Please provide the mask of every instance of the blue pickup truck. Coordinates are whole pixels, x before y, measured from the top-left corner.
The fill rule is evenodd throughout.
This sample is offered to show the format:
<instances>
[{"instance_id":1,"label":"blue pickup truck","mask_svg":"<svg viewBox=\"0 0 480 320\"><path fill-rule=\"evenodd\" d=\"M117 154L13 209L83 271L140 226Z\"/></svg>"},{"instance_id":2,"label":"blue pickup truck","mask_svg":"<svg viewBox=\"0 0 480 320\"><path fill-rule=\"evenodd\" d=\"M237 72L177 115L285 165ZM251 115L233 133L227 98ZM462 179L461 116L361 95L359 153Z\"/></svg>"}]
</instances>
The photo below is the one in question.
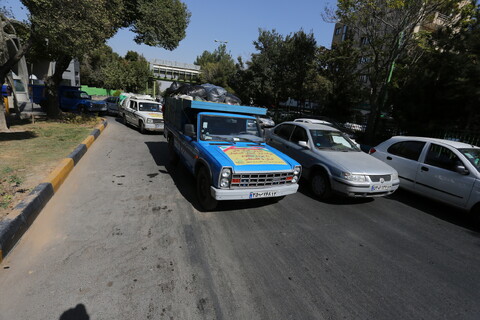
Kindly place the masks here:
<instances>
[{"instance_id":1,"label":"blue pickup truck","mask_svg":"<svg viewBox=\"0 0 480 320\"><path fill-rule=\"evenodd\" d=\"M62 86L58 88L59 102L59 106L62 111L69 111L82 113L93 112L97 112L102 113L107 111L107 107L106 102L102 100L98 101L92 99L90 95L84 91L81 91L79 87ZM42 106L46 102L45 87L44 85L30 85L32 94L33 102Z\"/></svg>"},{"instance_id":2,"label":"blue pickup truck","mask_svg":"<svg viewBox=\"0 0 480 320\"><path fill-rule=\"evenodd\" d=\"M181 161L196 178L196 190L199 203L204 210L214 210L219 201L264 198L279 200L285 196L296 192L298 188L298 181L301 175L301 167L299 163L275 149L267 145L264 140L257 116L265 115L266 110L262 108L243 106L237 106L211 102L198 101L176 98L167 98L164 108L164 119L165 123L164 134L168 142L170 161L174 163Z\"/></svg>"}]
</instances>

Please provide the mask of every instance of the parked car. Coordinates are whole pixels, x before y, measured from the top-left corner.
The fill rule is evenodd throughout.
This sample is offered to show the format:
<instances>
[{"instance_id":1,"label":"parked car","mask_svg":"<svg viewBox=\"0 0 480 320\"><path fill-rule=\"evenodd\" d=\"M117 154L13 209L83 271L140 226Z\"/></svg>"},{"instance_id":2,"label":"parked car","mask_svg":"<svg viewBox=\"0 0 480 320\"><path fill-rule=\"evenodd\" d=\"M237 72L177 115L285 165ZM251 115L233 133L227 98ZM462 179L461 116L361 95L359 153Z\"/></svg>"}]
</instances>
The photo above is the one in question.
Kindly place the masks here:
<instances>
[{"instance_id":1,"label":"parked car","mask_svg":"<svg viewBox=\"0 0 480 320\"><path fill-rule=\"evenodd\" d=\"M274 126L275 126L275 124L274 120L270 117L266 116L268 117L258 117L259 123L262 129L265 128L270 128Z\"/></svg>"},{"instance_id":2,"label":"parked car","mask_svg":"<svg viewBox=\"0 0 480 320\"><path fill-rule=\"evenodd\" d=\"M327 125L332 126L332 123L331 123L327 121L318 119L302 118L297 118L299 119L295 119L294 122L312 123L315 124L323 124Z\"/></svg>"},{"instance_id":3,"label":"parked car","mask_svg":"<svg viewBox=\"0 0 480 320\"><path fill-rule=\"evenodd\" d=\"M308 180L313 194L321 199L327 199L335 192L351 197L374 197L392 194L399 186L398 174L393 168L363 152L359 148L348 136L338 129L322 124L298 122L284 122L266 132L266 141L270 145L293 158L302 165L302 176Z\"/></svg>"},{"instance_id":4,"label":"parked car","mask_svg":"<svg viewBox=\"0 0 480 320\"><path fill-rule=\"evenodd\" d=\"M442 202L474 213L478 219L480 215L480 147L464 143L440 139L420 137L395 136L372 148L369 153L374 157L387 163L398 171L401 182L401 187L414 192Z\"/></svg>"},{"instance_id":5,"label":"parked car","mask_svg":"<svg viewBox=\"0 0 480 320\"><path fill-rule=\"evenodd\" d=\"M107 113L111 115L118 115L119 113L118 105L119 103L119 97L114 97L112 96L105 99L104 100L106 104L107 108Z\"/></svg>"}]
</instances>

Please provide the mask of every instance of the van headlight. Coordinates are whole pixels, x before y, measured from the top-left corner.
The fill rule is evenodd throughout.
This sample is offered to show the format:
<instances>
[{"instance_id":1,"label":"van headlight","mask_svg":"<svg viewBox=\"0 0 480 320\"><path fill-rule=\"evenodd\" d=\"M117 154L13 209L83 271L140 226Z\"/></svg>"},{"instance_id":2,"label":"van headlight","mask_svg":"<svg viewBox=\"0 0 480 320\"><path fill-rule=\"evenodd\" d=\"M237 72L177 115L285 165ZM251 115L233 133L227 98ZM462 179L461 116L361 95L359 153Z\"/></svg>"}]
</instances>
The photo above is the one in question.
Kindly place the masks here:
<instances>
[{"instance_id":1,"label":"van headlight","mask_svg":"<svg viewBox=\"0 0 480 320\"><path fill-rule=\"evenodd\" d=\"M341 174L342 178L343 178L349 181L356 182L366 182L367 180L366 176L365 175L348 173L349 172L342 172Z\"/></svg>"},{"instance_id":2,"label":"van headlight","mask_svg":"<svg viewBox=\"0 0 480 320\"><path fill-rule=\"evenodd\" d=\"M151 124L153 123L153 119L149 118L148 117L146 123Z\"/></svg>"},{"instance_id":3,"label":"van headlight","mask_svg":"<svg viewBox=\"0 0 480 320\"><path fill-rule=\"evenodd\" d=\"M221 188L227 188L230 186L232 174L232 169L230 168L222 168L220 175L220 182L219 184Z\"/></svg>"}]
</instances>

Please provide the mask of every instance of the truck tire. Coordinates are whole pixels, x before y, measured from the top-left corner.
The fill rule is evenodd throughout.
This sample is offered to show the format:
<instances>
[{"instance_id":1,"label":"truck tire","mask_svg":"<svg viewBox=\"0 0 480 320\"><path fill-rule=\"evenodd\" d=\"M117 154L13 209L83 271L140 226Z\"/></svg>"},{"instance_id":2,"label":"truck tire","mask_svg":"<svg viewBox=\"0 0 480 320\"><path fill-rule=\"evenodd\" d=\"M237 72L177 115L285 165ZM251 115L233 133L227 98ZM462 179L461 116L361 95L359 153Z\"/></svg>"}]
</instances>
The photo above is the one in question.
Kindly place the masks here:
<instances>
[{"instance_id":1,"label":"truck tire","mask_svg":"<svg viewBox=\"0 0 480 320\"><path fill-rule=\"evenodd\" d=\"M331 189L330 182L327 174L322 170L316 170L313 174L310 179L310 186L311 190L315 197L321 200L325 200L330 198L332 194Z\"/></svg>"},{"instance_id":2,"label":"truck tire","mask_svg":"<svg viewBox=\"0 0 480 320\"><path fill-rule=\"evenodd\" d=\"M172 165L176 165L178 163L179 159L178 155L175 150L174 147L174 140L173 136L169 136L168 141L169 159L169 160Z\"/></svg>"},{"instance_id":3,"label":"truck tire","mask_svg":"<svg viewBox=\"0 0 480 320\"><path fill-rule=\"evenodd\" d=\"M196 189L198 200L202 208L206 211L210 211L216 208L218 201L211 196L210 190L211 182L210 177L206 168L202 167L198 172L196 178Z\"/></svg>"},{"instance_id":4,"label":"truck tire","mask_svg":"<svg viewBox=\"0 0 480 320\"><path fill-rule=\"evenodd\" d=\"M80 114L86 114L87 112L87 110L85 106L84 105L80 105L78 108Z\"/></svg>"},{"instance_id":5,"label":"truck tire","mask_svg":"<svg viewBox=\"0 0 480 320\"><path fill-rule=\"evenodd\" d=\"M145 134L145 126L143 122L144 121L139 121L139 131L141 134Z\"/></svg>"},{"instance_id":6,"label":"truck tire","mask_svg":"<svg viewBox=\"0 0 480 320\"><path fill-rule=\"evenodd\" d=\"M122 116L123 123L124 125L128 125L127 118L126 120L126 116L124 113Z\"/></svg>"}]
</instances>

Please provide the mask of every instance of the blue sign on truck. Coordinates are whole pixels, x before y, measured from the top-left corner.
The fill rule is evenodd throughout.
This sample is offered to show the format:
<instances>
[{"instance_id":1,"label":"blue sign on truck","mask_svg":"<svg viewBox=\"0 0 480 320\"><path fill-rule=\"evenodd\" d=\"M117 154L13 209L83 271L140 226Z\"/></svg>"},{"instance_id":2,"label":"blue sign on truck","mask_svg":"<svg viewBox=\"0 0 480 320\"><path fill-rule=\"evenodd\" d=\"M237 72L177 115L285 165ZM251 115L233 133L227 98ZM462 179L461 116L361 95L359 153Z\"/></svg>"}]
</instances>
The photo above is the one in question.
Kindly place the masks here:
<instances>
[{"instance_id":1,"label":"blue sign on truck","mask_svg":"<svg viewBox=\"0 0 480 320\"><path fill-rule=\"evenodd\" d=\"M196 189L199 202L204 210L213 210L216 206L218 201L265 198L271 198L278 200L297 191L298 183L301 173L301 167L299 163L275 149L266 145L257 117L266 114L266 110L258 107L239 106L210 102L171 98L167 98L164 108L164 115L165 127L164 134L168 142L170 158L173 163L181 161L196 178Z\"/></svg>"}]
</instances>

